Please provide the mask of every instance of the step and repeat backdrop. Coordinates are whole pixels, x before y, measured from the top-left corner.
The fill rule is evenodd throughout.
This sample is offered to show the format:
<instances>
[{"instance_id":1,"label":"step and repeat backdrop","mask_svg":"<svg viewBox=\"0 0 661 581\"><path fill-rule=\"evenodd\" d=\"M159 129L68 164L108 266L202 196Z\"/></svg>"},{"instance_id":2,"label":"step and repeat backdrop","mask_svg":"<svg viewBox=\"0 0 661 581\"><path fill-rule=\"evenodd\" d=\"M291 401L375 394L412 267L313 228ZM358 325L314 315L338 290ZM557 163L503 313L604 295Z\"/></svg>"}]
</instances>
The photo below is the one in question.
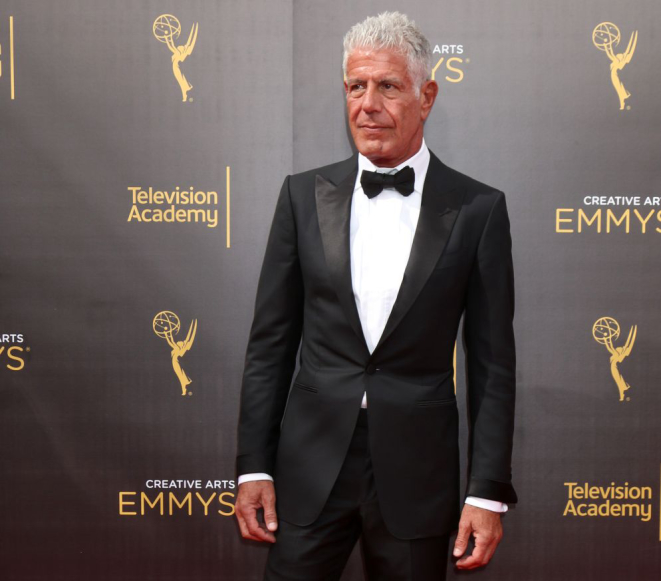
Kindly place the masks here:
<instances>
[{"instance_id":1,"label":"step and repeat backdrop","mask_svg":"<svg viewBox=\"0 0 661 581\"><path fill-rule=\"evenodd\" d=\"M353 151L344 111L341 40L351 24L384 10L402 10L419 23L434 47L434 75L441 93L426 127L426 143L446 164L506 191L512 226L517 296L518 398L513 477L521 503L504 517L506 539L480 578L521 581L658 579L661 574L661 271L661 5L656 1L409 0L405 2L340 0L4 1L0 7L0 574L2 580L260 580L267 548L241 539L233 515L237 491L234 461L240 380L259 271L278 191L285 175L348 157ZM363 578L357 550L344 573L344 581ZM457 392L463 394L463 353L458 355Z\"/></svg>"}]
</instances>

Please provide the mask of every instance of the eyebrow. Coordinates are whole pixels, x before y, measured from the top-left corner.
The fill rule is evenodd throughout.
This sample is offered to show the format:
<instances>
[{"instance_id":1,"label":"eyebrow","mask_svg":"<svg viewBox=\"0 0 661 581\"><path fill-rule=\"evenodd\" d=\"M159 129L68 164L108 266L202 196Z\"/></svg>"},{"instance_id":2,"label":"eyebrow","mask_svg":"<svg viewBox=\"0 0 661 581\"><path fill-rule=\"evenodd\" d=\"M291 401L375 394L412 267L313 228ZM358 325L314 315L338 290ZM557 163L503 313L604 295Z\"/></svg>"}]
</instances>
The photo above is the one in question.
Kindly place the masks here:
<instances>
[{"instance_id":1,"label":"eyebrow","mask_svg":"<svg viewBox=\"0 0 661 581\"><path fill-rule=\"evenodd\" d=\"M394 84L399 85L404 84L402 80L396 77L392 77L388 78L380 79L379 83L382 84Z\"/></svg>"},{"instance_id":2,"label":"eyebrow","mask_svg":"<svg viewBox=\"0 0 661 581\"><path fill-rule=\"evenodd\" d=\"M394 84L399 85L404 84L402 80L396 77L389 77L387 78L379 79L378 82L380 84ZM350 85L358 83L365 83L366 81L360 78L351 78L347 80L347 84Z\"/></svg>"}]
</instances>

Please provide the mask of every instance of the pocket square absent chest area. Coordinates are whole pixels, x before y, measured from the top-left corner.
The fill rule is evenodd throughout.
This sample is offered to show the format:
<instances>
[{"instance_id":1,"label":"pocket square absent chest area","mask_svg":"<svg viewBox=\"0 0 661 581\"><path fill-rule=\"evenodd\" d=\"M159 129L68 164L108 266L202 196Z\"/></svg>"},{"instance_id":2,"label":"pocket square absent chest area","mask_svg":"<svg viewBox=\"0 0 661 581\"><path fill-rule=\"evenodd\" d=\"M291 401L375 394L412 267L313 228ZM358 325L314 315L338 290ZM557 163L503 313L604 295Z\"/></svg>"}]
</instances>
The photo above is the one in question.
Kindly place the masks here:
<instances>
[{"instance_id":1,"label":"pocket square absent chest area","mask_svg":"<svg viewBox=\"0 0 661 581\"><path fill-rule=\"evenodd\" d=\"M443 249L434 268L443 268L450 265L460 264L462 261L468 263L470 260L469 243L458 229L455 227L452 232Z\"/></svg>"},{"instance_id":2,"label":"pocket square absent chest area","mask_svg":"<svg viewBox=\"0 0 661 581\"><path fill-rule=\"evenodd\" d=\"M458 266L462 264L468 265L470 261L470 256L466 253L459 249L452 252L443 252L435 266L435 270Z\"/></svg>"},{"instance_id":3,"label":"pocket square absent chest area","mask_svg":"<svg viewBox=\"0 0 661 581\"><path fill-rule=\"evenodd\" d=\"M468 247L459 243L453 245L451 240L439 257L434 267L431 271L428 280L421 294L426 297L430 291L432 300L437 300L440 292L443 296L443 304L447 306L450 299L445 293L449 293L452 297L463 301L463 296L472 268L475 255Z\"/></svg>"},{"instance_id":4,"label":"pocket square absent chest area","mask_svg":"<svg viewBox=\"0 0 661 581\"><path fill-rule=\"evenodd\" d=\"M461 238L457 237L455 240L453 235L448 243L439 257L439 259L435 266L435 270L464 265L468 268L470 265L472 255L467 247L462 242Z\"/></svg>"}]
</instances>

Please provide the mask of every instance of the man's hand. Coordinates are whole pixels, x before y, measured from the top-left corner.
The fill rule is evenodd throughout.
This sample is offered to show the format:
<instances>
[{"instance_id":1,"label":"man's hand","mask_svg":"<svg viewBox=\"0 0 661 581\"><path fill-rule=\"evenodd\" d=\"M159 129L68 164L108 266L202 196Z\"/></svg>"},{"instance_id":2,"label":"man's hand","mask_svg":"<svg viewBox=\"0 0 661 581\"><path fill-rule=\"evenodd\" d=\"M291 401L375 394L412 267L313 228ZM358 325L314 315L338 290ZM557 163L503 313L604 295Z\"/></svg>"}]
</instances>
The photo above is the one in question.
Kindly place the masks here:
<instances>
[{"instance_id":1,"label":"man's hand","mask_svg":"<svg viewBox=\"0 0 661 581\"><path fill-rule=\"evenodd\" d=\"M238 521L242 537L257 541L267 541L272 543L276 541L273 531L277 530L277 517L275 509L275 489L272 481L268 480L247 481L240 485L235 505L235 511ZM258 522L257 511L263 507L265 524Z\"/></svg>"},{"instance_id":2,"label":"man's hand","mask_svg":"<svg viewBox=\"0 0 661 581\"><path fill-rule=\"evenodd\" d=\"M456 563L456 567L460 569L472 569L486 565L492 557L503 535L501 520L501 514L496 512L466 504L463 509L459 525L458 532L454 547L453 557L461 557L465 553L471 533L475 539L475 545L471 554L463 556Z\"/></svg>"}]
</instances>

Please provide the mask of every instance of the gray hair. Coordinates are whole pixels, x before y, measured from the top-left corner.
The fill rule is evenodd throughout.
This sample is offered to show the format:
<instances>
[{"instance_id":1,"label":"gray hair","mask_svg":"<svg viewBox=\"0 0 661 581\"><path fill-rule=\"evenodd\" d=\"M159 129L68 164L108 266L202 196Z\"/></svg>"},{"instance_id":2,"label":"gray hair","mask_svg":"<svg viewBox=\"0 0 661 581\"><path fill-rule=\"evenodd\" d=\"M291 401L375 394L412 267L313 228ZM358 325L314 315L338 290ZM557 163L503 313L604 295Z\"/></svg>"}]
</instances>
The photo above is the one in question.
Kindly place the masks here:
<instances>
[{"instance_id":1,"label":"gray hair","mask_svg":"<svg viewBox=\"0 0 661 581\"><path fill-rule=\"evenodd\" d=\"M367 18L363 21L354 25L347 33L344 38L343 71L346 77L346 67L349 56L355 48L388 49L394 49L407 58L409 74L414 82L417 94L423 82L429 79L432 63L432 50L429 42L420 29L405 15L398 12L384 12L376 16Z\"/></svg>"}]
</instances>

